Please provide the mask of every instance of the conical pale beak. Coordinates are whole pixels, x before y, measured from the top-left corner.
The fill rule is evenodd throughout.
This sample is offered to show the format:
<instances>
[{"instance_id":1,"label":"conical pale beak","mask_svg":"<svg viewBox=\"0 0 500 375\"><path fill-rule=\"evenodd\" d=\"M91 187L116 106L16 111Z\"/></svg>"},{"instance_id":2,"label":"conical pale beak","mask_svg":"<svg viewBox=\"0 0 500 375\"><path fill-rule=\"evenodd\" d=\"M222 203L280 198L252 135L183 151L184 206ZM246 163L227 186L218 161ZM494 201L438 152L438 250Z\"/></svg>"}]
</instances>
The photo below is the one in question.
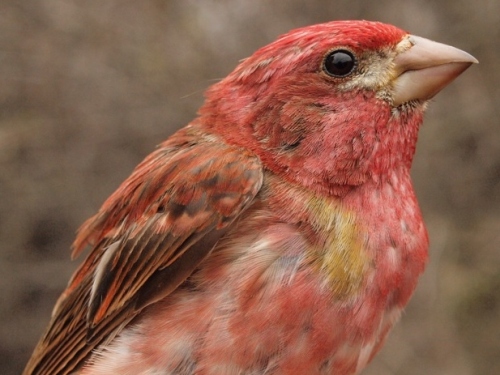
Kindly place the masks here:
<instances>
[{"instance_id":1,"label":"conical pale beak","mask_svg":"<svg viewBox=\"0 0 500 375\"><path fill-rule=\"evenodd\" d=\"M473 56L461 50L451 46L439 43L423 38L417 36L409 35L408 38L412 45L411 47L398 55L394 60L397 76L393 82L394 87L393 96L394 106L398 106L406 102L413 100L426 101L434 96L464 71L472 64L478 62ZM400 43L409 43L406 38Z\"/></svg>"}]
</instances>

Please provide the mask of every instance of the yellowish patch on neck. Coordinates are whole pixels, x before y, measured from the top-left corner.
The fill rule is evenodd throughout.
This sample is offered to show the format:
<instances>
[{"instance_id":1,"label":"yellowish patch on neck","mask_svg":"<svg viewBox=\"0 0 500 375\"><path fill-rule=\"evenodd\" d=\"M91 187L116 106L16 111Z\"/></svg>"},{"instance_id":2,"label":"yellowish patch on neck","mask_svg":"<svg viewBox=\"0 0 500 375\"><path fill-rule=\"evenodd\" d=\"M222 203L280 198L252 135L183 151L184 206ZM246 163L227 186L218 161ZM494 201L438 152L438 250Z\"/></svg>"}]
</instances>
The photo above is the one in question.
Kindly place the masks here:
<instances>
[{"instance_id":1,"label":"yellowish patch on neck","mask_svg":"<svg viewBox=\"0 0 500 375\"><path fill-rule=\"evenodd\" d=\"M312 263L318 267L321 273L325 275L327 284L332 290L336 297L341 299L349 297L356 293L362 285L364 277L370 262L370 258L364 249L362 235L354 213L344 210L340 205L324 198L314 197L309 200L307 208L310 213L310 222L317 235L317 240L314 244L311 255L313 259Z\"/></svg>"}]
</instances>

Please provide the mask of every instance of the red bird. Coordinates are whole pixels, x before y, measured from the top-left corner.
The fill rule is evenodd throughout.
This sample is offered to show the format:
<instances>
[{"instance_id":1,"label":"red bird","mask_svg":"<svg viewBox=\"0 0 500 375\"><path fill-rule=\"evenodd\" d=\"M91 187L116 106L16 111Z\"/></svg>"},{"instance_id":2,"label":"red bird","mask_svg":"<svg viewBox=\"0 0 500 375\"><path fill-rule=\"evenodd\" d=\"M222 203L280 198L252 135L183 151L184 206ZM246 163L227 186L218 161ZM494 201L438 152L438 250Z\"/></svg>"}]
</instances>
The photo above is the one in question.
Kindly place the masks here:
<instances>
[{"instance_id":1,"label":"red bird","mask_svg":"<svg viewBox=\"0 0 500 375\"><path fill-rule=\"evenodd\" d=\"M412 35L391 25L364 21L337 21L293 30L245 60L229 75L209 89L198 117L159 146L80 229L74 244L74 257L89 247L90 253L75 274L54 308L52 320L23 373L29 375L176 374L180 375L261 374L358 374L374 356L410 298L427 260L428 239L409 174L418 133L427 101L477 60L461 50Z\"/></svg>"}]
</instances>

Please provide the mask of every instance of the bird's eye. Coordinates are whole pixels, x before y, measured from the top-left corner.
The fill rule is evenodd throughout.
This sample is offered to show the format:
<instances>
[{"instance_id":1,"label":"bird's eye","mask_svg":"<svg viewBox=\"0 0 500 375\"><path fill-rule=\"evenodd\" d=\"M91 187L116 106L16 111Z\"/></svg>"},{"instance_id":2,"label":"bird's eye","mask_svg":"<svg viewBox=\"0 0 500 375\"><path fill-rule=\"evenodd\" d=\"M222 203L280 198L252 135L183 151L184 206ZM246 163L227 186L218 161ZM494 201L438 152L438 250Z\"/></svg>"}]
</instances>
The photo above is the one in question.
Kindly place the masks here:
<instances>
[{"instance_id":1,"label":"bird's eye","mask_svg":"<svg viewBox=\"0 0 500 375\"><path fill-rule=\"evenodd\" d=\"M354 69L356 66L356 60L354 56L350 51L346 50L334 50L326 55L323 64L323 68L326 73L334 77L345 77L354 71Z\"/></svg>"}]
</instances>

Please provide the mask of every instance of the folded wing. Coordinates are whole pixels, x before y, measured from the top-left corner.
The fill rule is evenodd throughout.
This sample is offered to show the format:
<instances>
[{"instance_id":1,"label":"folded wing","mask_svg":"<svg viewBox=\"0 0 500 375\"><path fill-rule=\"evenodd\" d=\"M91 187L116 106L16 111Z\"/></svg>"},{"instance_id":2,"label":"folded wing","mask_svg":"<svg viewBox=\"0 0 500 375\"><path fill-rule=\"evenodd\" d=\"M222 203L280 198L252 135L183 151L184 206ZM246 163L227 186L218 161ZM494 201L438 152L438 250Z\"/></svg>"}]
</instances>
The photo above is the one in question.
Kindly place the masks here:
<instances>
[{"instance_id":1,"label":"folded wing","mask_svg":"<svg viewBox=\"0 0 500 375\"><path fill-rule=\"evenodd\" d=\"M81 366L95 348L114 337L145 307L168 296L188 277L208 254L234 221L251 203L261 187L263 175L260 163L257 157L243 149L227 145L193 127L187 127L174 135L141 163L132 174L104 204L98 213L82 225L74 244L73 255L78 255L85 247L92 247L89 255L77 271L55 307L49 328L42 338L23 374L70 374Z\"/></svg>"}]
</instances>

